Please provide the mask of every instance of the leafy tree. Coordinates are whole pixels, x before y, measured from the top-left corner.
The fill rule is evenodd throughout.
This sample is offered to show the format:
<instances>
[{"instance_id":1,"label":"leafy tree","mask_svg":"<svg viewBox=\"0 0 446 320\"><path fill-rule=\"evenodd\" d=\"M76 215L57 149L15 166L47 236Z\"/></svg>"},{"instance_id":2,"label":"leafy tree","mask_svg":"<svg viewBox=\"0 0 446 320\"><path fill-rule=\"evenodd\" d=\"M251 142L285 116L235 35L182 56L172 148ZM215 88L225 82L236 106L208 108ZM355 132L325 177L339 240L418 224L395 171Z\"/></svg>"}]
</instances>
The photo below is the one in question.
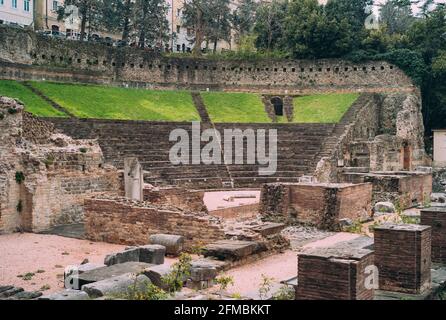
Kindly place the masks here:
<instances>
[{"instance_id":1,"label":"leafy tree","mask_svg":"<svg viewBox=\"0 0 446 320\"><path fill-rule=\"evenodd\" d=\"M400 34L405 32L412 25L415 20L412 14L411 4L410 0L390 0L380 7L380 15L381 21L386 27L386 31L391 34L399 33Z\"/></svg>"},{"instance_id":2,"label":"leafy tree","mask_svg":"<svg viewBox=\"0 0 446 320\"><path fill-rule=\"evenodd\" d=\"M222 40L226 41L230 43L231 39L231 12L229 7L230 1L228 0L208 0L210 12L209 17L210 18L208 22L206 35L208 39L213 43L213 50L215 54L217 47L218 41Z\"/></svg>"},{"instance_id":3,"label":"leafy tree","mask_svg":"<svg viewBox=\"0 0 446 320\"><path fill-rule=\"evenodd\" d=\"M257 6L256 2L253 0L241 0L239 5L234 11L232 15L232 23L233 27L236 32L236 36L237 42L244 36L250 34L253 30L256 18L255 14Z\"/></svg>"},{"instance_id":4,"label":"leafy tree","mask_svg":"<svg viewBox=\"0 0 446 320\"><path fill-rule=\"evenodd\" d=\"M85 38L87 25L90 31L99 25L101 21L100 9L103 3L103 0L65 0L64 5L59 7L58 12L58 20L62 20L71 14L67 9L71 6L77 6L79 13L79 17L81 21L80 34L80 39L82 42Z\"/></svg>"},{"instance_id":5,"label":"leafy tree","mask_svg":"<svg viewBox=\"0 0 446 320\"><path fill-rule=\"evenodd\" d=\"M169 26L166 17L168 10L167 3L163 0L136 0L134 6L134 13L133 18L135 29L137 33L139 41L139 48L145 48L146 44L158 46L162 48L163 44L168 40L168 34Z\"/></svg>"},{"instance_id":6,"label":"leafy tree","mask_svg":"<svg viewBox=\"0 0 446 320\"><path fill-rule=\"evenodd\" d=\"M122 34L122 40L128 41L129 36L131 31L132 25L132 15L133 11L134 1L130 0L109 0L104 2L102 8L102 18L103 16L102 24L105 30Z\"/></svg>"},{"instance_id":7,"label":"leafy tree","mask_svg":"<svg viewBox=\"0 0 446 320\"><path fill-rule=\"evenodd\" d=\"M256 22L254 28L254 32L258 35L257 37L256 44L257 48L264 49L271 52L273 49L277 49L278 45L283 35L283 31L284 27L283 23L288 5L287 2L278 0L273 0L269 3L261 3L256 12Z\"/></svg>"},{"instance_id":8,"label":"leafy tree","mask_svg":"<svg viewBox=\"0 0 446 320\"><path fill-rule=\"evenodd\" d=\"M205 39L206 31L210 19L209 14L210 16L209 4L207 0L185 0L183 8L183 23L185 27L193 29L195 33L192 43L194 43L193 54L196 55L201 55L201 46Z\"/></svg>"}]
</instances>

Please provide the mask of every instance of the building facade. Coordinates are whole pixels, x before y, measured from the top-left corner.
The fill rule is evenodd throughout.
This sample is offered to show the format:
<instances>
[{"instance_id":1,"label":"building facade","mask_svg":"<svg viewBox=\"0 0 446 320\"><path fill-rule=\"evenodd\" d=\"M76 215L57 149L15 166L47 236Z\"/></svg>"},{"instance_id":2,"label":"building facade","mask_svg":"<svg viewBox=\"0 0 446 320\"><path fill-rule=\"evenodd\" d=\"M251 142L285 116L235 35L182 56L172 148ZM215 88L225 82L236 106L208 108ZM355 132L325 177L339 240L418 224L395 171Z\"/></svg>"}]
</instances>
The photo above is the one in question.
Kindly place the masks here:
<instances>
[{"instance_id":1,"label":"building facade","mask_svg":"<svg viewBox=\"0 0 446 320\"><path fill-rule=\"evenodd\" d=\"M33 12L34 10L33 5L33 1L29 0L0 0L0 22L7 24L14 24L22 26L32 26L33 22Z\"/></svg>"}]
</instances>

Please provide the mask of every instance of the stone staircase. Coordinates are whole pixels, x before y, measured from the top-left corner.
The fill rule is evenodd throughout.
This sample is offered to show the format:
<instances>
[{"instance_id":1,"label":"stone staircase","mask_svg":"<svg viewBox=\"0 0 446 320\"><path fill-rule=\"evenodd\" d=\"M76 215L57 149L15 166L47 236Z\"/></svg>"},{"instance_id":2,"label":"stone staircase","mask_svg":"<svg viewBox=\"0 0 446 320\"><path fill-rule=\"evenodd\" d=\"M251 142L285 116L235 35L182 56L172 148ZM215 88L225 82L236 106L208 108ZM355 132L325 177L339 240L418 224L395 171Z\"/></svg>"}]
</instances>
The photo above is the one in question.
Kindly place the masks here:
<instances>
[{"instance_id":1,"label":"stone staircase","mask_svg":"<svg viewBox=\"0 0 446 320\"><path fill-rule=\"evenodd\" d=\"M192 92L192 97L193 101L198 113L199 113L202 123L206 123L207 124L211 123L211 120L206 108L203 100L200 93L198 92Z\"/></svg>"},{"instance_id":2,"label":"stone staircase","mask_svg":"<svg viewBox=\"0 0 446 320\"><path fill-rule=\"evenodd\" d=\"M191 123L132 121L122 121L83 119L60 119L54 118L50 120L58 128L76 138L97 138L104 154L105 160L119 168L123 168L123 158L132 156L137 157L142 164L145 171L145 182L160 186L175 185L199 189L238 187L260 187L263 183L280 182L297 182L301 176L311 174L315 168L316 158L319 153L324 142L333 131L334 124L215 124L215 129L222 133L224 129L277 129L278 135L278 147L277 172L271 176L259 176L259 164L245 165L223 163L216 165L190 164L186 165L173 165L169 159L169 152L175 142L169 142L169 135L173 129L185 129L191 136ZM190 154L200 150L190 150ZM207 126L202 125L202 131ZM202 148L206 143L201 143Z\"/></svg>"}]
</instances>

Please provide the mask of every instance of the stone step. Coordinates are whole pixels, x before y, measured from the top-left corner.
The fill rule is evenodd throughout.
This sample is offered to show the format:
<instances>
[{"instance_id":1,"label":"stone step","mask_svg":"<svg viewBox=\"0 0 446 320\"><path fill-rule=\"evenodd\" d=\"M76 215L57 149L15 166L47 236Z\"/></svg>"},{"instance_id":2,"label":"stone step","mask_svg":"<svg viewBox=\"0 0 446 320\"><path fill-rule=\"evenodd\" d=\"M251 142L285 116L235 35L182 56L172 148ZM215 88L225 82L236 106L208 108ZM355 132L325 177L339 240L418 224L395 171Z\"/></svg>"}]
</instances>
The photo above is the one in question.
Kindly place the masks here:
<instances>
[{"instance_id":1,"label":"stone step","mask_svg":"<svg viewBox=\"0 0 446 320\"><path fill-rule=\"evenodd\" d=\"M204 257L213 257L219 260L223 260L236 261L240 260L254 254L259 253L267 249L259 244L259 243L251 241L224 240L221 240L210 244L204 247L203 252Z\"/></svg>"}]
</instances>

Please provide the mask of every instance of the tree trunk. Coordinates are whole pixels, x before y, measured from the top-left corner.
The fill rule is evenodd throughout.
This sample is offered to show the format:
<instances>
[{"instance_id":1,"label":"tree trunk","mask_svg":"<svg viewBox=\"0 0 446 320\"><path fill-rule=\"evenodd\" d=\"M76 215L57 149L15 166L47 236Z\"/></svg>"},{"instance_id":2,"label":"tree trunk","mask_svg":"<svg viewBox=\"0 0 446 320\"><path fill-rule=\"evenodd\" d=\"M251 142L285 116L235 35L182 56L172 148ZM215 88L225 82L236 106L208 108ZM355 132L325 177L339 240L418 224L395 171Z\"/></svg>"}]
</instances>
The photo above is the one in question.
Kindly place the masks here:
<instances>
[{"instance_id":1,"label":"tree trunk","mask_svg":"<svg viewBox=\"0 0 446 320\"><path fill-rule=\"evenodd\" d=\"M81 23L81 29L80 40L81 42L84 41L85 37L86 26L87 20L87 16L86 14L82 14Z\"/></svg>"},{"instance_id":2,"label":"tree trunk","mask_svg":"<svg viewBox=\"0 0 446 320\"><path fill-rule=\"evenodd\" d=\"M129 37L130 29L130 10L131 0L127 0L125 10L126 10L125 14L123 30L122 36L122 40L127 41Z\"/></svg>"},{"instance_id":3,"label":"tree trunk","mask_svg":"<svg viewBox=\"0 0 446 320\"><path fill-rule=\"evenodd\" d=\"M213 52L216 53L217 49L218 41L216 38L214 41L213 48Z\"/></svg>"},{"instance_id":4,"label":"tree trunk","mask_svg":"<svg viewBox=\"0 0 446 320\"><path fill-rule=\"evenodd\" d=\"M193 55L197 56L201 55L201 45L204 39L203 26L203 20L202 22L203 13L200 8L199 10L198 8L197 15L197 21L195 33L195 45L192 51Z\"/></svg>"}]
</instances>

